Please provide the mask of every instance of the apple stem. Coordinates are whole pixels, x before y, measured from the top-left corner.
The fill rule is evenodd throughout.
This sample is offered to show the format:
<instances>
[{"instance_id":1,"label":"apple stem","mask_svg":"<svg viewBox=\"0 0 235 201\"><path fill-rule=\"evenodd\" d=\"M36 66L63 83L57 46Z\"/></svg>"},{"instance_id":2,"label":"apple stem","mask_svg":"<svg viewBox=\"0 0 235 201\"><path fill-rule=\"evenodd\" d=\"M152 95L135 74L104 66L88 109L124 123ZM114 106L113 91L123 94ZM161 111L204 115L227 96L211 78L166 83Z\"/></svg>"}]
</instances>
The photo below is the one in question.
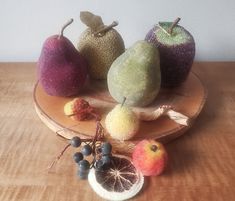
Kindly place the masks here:
<instances>
[{"instance_id":1,"label":"apple stem","mask_svg":"<svg viewBox=\"0 0 235 201\"><path fill-rule=\"evenodd\" d=\"M99 36L100 37L104 35L107 31L114 27L118 25L118 23L119 22L115 21L113 23L108 26L106 26L100 29L94 33L92 34L95 36Z\"/></svg>"},{"instance_id":2,"label":"apple stem","mask_svg":"<svg viewBox=\"0 0 235 201\"><path fill-rule=\"evenodd\" d=\"M60 34L58 38L59 38L60 40L61 36L63 36L63 33L66 27L70 25L73 21L72 17L69 21L68 19L68 22L63 25L61 29Z\"/></svg>"},{"instance_id":3,"label":"apple stem","mask_svg":"<svg viewBox=\"0 0 235 201\"><path fill-rule=\"evenodd\" d=\"M126 97L124 97L121 105L122 108L125 103L126 99Z\"/></svg>"},{"instance_id":4,"label":"apple stem","mask_svg":"<svg viewBox=\"0 0 235 201\"><path fill-rule=\"evenodd\" d=\"M178 23L178 22L182 19L178 17L172 24L169 29L168 32L171 36L172 35L173 29Z\"/></svg>"},{"instance_id":5,"label":"apple stem","mask_svg":"<svg viewBox=\"0 0 235 201\"><path fill-rule=\"evenodd\" d=\"M156 152L158 148L156 145L152 145L151 148L152 151Z\"/></svg>"}]
</instances>

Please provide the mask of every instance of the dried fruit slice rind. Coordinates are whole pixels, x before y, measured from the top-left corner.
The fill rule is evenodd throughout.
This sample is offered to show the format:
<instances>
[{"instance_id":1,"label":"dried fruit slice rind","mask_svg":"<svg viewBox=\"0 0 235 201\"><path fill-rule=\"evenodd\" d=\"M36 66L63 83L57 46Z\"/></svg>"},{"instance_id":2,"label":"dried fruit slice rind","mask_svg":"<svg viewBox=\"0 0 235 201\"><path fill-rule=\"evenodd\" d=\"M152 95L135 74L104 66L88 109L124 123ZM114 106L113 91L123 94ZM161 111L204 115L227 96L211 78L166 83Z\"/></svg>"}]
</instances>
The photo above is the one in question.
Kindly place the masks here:
<instances>
[{"instance_id":1,"label":"dried fruit slice rind","mask_svg":"<svg viewBox=\"0 0 235 201\"><path fill-rule=\"evenodd\" d=\"M100 196L105 199L110 200L125 200L130 198L134 196L140 191L142 187L144 182L144 178L142 174L137 170L136 170L129 157L124 156L116 155L114 157L114 162L112 162L116 164L112 164L109 171L98 171L94 169L94 168L90 170L88 177L88 179L89 183L94 191ZM115 175L115 171L116 167L120 171L118 174L116 170L116 172L118 175L116 178ZM115 180L112 184L108 181L114 179L114 176ZM115 169L113 169L112 165L115 165Z\"/></svg>"}]
</instances>

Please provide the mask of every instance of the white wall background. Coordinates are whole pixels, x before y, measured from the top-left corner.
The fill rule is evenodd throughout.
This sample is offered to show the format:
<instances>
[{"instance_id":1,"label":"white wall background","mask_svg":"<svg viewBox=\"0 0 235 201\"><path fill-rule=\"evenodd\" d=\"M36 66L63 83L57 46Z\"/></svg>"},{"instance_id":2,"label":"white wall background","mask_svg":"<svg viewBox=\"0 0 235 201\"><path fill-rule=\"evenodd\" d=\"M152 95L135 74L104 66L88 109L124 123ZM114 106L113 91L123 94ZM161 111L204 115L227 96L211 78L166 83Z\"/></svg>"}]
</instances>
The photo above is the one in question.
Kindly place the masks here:
<instances>
[{"instance_id":1,"label":"white wall background","mask_svg":"<svg viewBox=\"0 0 235 201\"><path fill-rule=\"evenodd\" d=\"M49 0L0 0L0 61L37 61L44 40L49 36L58 33L61 27L70 17L74 18L75 22L65 31L65 35L76 45L78 37L82 31L87 27L80 22L79 15L80 11L88 10L102 16L104 23L108 24L115 20L120 21L117 29L123 37L127 48L137 40L143 39L150 28L159 21L169 21L174 20L178 16L182 18L180 24L190 31L194 37L196 42L196 60L204 61L217 60L217 61L224 60L235 61L235 0L144 0Z\"/></svg>"}]
</instances>

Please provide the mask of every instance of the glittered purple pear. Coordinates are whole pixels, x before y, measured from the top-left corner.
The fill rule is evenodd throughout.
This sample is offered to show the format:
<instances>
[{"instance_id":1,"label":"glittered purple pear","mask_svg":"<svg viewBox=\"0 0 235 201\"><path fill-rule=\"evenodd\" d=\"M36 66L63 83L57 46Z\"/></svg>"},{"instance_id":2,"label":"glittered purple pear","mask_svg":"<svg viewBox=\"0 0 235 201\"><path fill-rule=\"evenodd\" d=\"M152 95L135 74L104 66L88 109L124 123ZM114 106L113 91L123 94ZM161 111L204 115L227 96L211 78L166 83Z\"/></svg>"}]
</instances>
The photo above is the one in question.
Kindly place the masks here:
<instances>
[{"instance_id":1,"label":"glittered purple pear","mask_svg":"<svg viewBox=\"0 0 235 201\"><path fill-rule=\"evenodd\" d=\"M43 45L42 51L38 61L38 75L39 81L47 94L54 96L60 96L64 97L77 95L84 86L87 78L87 62L80 54L76 49L69 39L63 36L63 31L65 27L72 23L72 19L63 27L60 35L55 35L47 38Z\"/></svg>"}]
</instances>

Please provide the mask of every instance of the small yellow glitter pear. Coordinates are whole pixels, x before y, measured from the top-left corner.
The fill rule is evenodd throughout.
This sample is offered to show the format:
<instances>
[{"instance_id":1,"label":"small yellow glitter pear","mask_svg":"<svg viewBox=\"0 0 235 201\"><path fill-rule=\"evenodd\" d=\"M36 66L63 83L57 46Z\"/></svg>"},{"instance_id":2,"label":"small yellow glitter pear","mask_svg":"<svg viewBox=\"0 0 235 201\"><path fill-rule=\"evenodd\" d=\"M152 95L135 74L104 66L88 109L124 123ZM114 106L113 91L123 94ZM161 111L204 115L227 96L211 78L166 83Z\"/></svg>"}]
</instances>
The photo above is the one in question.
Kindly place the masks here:
<instances>
[{"instance_id":1,"label":"small yellow glitter pear","mask_svg":"<svg viewBox=\"0 0 235 201\"><path fill-rule=\"evenodd\" d=\"M105 121L106 128L112 138L119 140L127 140L131 138L138 132L139 128L139 120L135 113L131 110L131 108L122 104L117 104L107 115Z\"/></svg>"}]
</instances>

